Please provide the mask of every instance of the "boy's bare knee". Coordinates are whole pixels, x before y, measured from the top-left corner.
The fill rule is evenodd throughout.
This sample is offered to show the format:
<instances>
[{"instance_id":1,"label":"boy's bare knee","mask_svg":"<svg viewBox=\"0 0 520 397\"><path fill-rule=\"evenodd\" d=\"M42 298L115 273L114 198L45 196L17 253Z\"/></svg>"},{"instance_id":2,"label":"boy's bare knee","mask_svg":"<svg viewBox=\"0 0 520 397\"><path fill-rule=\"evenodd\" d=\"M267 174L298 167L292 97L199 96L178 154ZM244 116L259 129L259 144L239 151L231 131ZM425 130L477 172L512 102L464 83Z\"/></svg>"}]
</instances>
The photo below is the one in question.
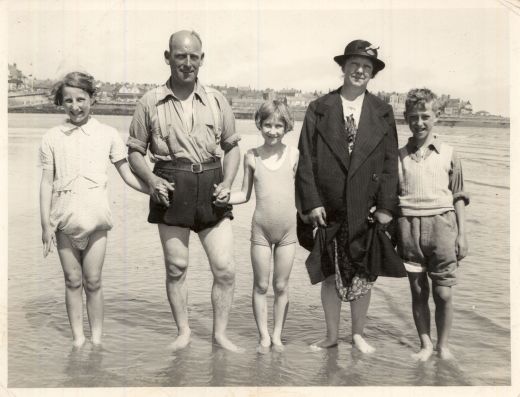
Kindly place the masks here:
<instances>
[{"instance_id":1,"label":"boy's bare knee","mask_svg":"<svg viewBox=\"0 0 520 397\"><path fill-rule=\"evenodd\" d=\"M434 300L436 304L444 304L451 303L452 298L452 294L451 287L441 286L436 286L434 289L433 294Z\"/></svg>"}]
</instances>

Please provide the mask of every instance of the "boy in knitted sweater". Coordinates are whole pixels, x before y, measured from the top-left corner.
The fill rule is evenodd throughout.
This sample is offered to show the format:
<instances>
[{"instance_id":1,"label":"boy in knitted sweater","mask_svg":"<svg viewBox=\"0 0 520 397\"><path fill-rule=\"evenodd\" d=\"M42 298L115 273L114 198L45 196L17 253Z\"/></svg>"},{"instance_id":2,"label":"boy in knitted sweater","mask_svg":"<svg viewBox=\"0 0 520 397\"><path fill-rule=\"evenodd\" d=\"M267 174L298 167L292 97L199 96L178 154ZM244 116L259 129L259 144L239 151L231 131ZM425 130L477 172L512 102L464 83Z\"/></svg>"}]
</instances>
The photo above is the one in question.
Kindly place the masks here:
<instances>
[{"instance_id":1,"label":"boy in knitted sweater","mask_svg":"<svg viewBox=\"0 0 520 397\"><path fill-rule=\"evenodd\" d=\"M453 358L448 345L448 340L453 318L452 288L456 283L456 273L459 261L467 255L468 247L465 231L465 207L469 202L469 196L464 192L461 163L452 147L441 141L433 132L438 112L438 103L436 95L428 89L411 89L407 96L404 115L412 134L407 144L399 150L399 198L400 216L398 220L399 241L398 250L405 263L411 288L413 317L421 342L421 350L412 356L419 361L426 361L433 353L433 345L430 334L430 311L428 303L430 290L427 274L432 279L432 293L435 304L435 321L437 329L437 355L444 360Z\"/></svg>"}]
</instances>

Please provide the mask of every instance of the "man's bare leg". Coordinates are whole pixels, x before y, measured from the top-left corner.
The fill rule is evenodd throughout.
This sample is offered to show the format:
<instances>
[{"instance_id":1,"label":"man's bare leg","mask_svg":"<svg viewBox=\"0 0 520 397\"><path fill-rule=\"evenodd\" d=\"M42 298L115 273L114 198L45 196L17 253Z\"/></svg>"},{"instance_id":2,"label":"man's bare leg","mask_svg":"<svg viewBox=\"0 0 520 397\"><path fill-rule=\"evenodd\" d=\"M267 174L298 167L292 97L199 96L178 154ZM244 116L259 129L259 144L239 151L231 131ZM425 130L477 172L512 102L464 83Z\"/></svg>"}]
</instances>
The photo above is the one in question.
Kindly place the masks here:
<instances>
[{"instance_id":1,"label":"man's bare leg","mask_svg":"<svg viewBox=\"0 0 520 397\"><path fill-rule=\"evenodd\" d=\"M169 347L174 351L185 348L189 344L191 331L189 327L187 308L187 288L185 284L188 262L189 229L175 226L168 226L163 224L159 224L159 233L163 249L166 271L166 290L172 313L178 329L178 333L177 337Z\"/></svg>"},{"instance_id":2,"label":"man's bare leg","mask_svg":"<svg viewBox=\"0 0 520 397\"><path fill-rule=\"evenodd\" d=\"M215 343L224 348L233 351L238 352L243 350L235 345L227 338L226 331L229 315L232 303L234 290L235 272L234 264L232 259L233 249L233 237L230 219L226 218L213 227L205 229L199 233L199 237L207 255L213 275L214 279L211 296L213 308L213 337Z\"/></svg>"}]
</instances>

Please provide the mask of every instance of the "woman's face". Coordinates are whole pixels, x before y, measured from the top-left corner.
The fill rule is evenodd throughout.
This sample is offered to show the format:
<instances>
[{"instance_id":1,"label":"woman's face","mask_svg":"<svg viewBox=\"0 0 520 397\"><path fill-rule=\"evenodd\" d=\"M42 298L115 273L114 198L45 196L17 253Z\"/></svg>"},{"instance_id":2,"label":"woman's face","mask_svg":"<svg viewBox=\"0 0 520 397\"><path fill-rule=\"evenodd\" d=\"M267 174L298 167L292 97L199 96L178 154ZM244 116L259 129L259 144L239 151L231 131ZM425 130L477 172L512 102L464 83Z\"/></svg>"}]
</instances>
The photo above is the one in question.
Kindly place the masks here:
<instances>
[{"instance_id":1,"label":"woman's face","mask_svg":"<svg viewBox=\"0 0 520 397\"><path fill-rule=\"evenodd\" d=\"M344 83L346 86L355 87L359 89L366 89L366 87L373 75L373 65L371 60L365 57L359 56L353 56L348 58L347 59L343 67L344 77Z\"/></svg>"},{"instance_id":2,"label":"woman's face","mask_svg":"<svg viewBox=\"0 0 520 397\"><path fill-rule=\"evenodd\" d=\"M78 126L85 124L88 120L90 110L93 100L87 92L79 88L65 86L62 90L62 104L66 113L68 116L71 123Z\"/></svg>"}]
</instances>

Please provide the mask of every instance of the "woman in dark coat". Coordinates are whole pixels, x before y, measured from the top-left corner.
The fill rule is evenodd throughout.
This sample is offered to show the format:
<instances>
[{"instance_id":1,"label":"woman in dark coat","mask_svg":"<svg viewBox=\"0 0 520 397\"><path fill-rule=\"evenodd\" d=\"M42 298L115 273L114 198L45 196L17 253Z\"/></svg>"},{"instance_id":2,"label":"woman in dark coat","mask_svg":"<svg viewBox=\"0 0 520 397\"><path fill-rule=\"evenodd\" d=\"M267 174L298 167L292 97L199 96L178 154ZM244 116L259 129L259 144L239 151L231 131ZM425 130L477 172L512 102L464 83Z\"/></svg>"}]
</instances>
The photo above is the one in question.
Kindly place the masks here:
<instances>
[{"instance_id":1,"label":"woman in dark coat","mask_svg":"<svg viewBox=\"0 0 520 397\"><path fill-rule=\"evenodd\" d=\"M319 228L307 264L312 284L322 281L321 299L325 315L327 331L326 337L312 345L323 348L337 345L341 300L350 301L352 321L352 344L365 354L376 350L363 339L363 332L370 299L370 291L376 277L370 273L370 266L367 262L367 233L369 229L369 217L384 225L390 223L397 204L398 170L398 152L396 128L392 108L387 104L366 90L367 84L385 65L377 56L377 49L365 40L355 40L348 44L343 54L334 58L344 72L344 83L342 87L312 102L307 110L299 142L300 157L296 177L296 191L299 210L305 222Z\"/></svg>"}]
</instances>

